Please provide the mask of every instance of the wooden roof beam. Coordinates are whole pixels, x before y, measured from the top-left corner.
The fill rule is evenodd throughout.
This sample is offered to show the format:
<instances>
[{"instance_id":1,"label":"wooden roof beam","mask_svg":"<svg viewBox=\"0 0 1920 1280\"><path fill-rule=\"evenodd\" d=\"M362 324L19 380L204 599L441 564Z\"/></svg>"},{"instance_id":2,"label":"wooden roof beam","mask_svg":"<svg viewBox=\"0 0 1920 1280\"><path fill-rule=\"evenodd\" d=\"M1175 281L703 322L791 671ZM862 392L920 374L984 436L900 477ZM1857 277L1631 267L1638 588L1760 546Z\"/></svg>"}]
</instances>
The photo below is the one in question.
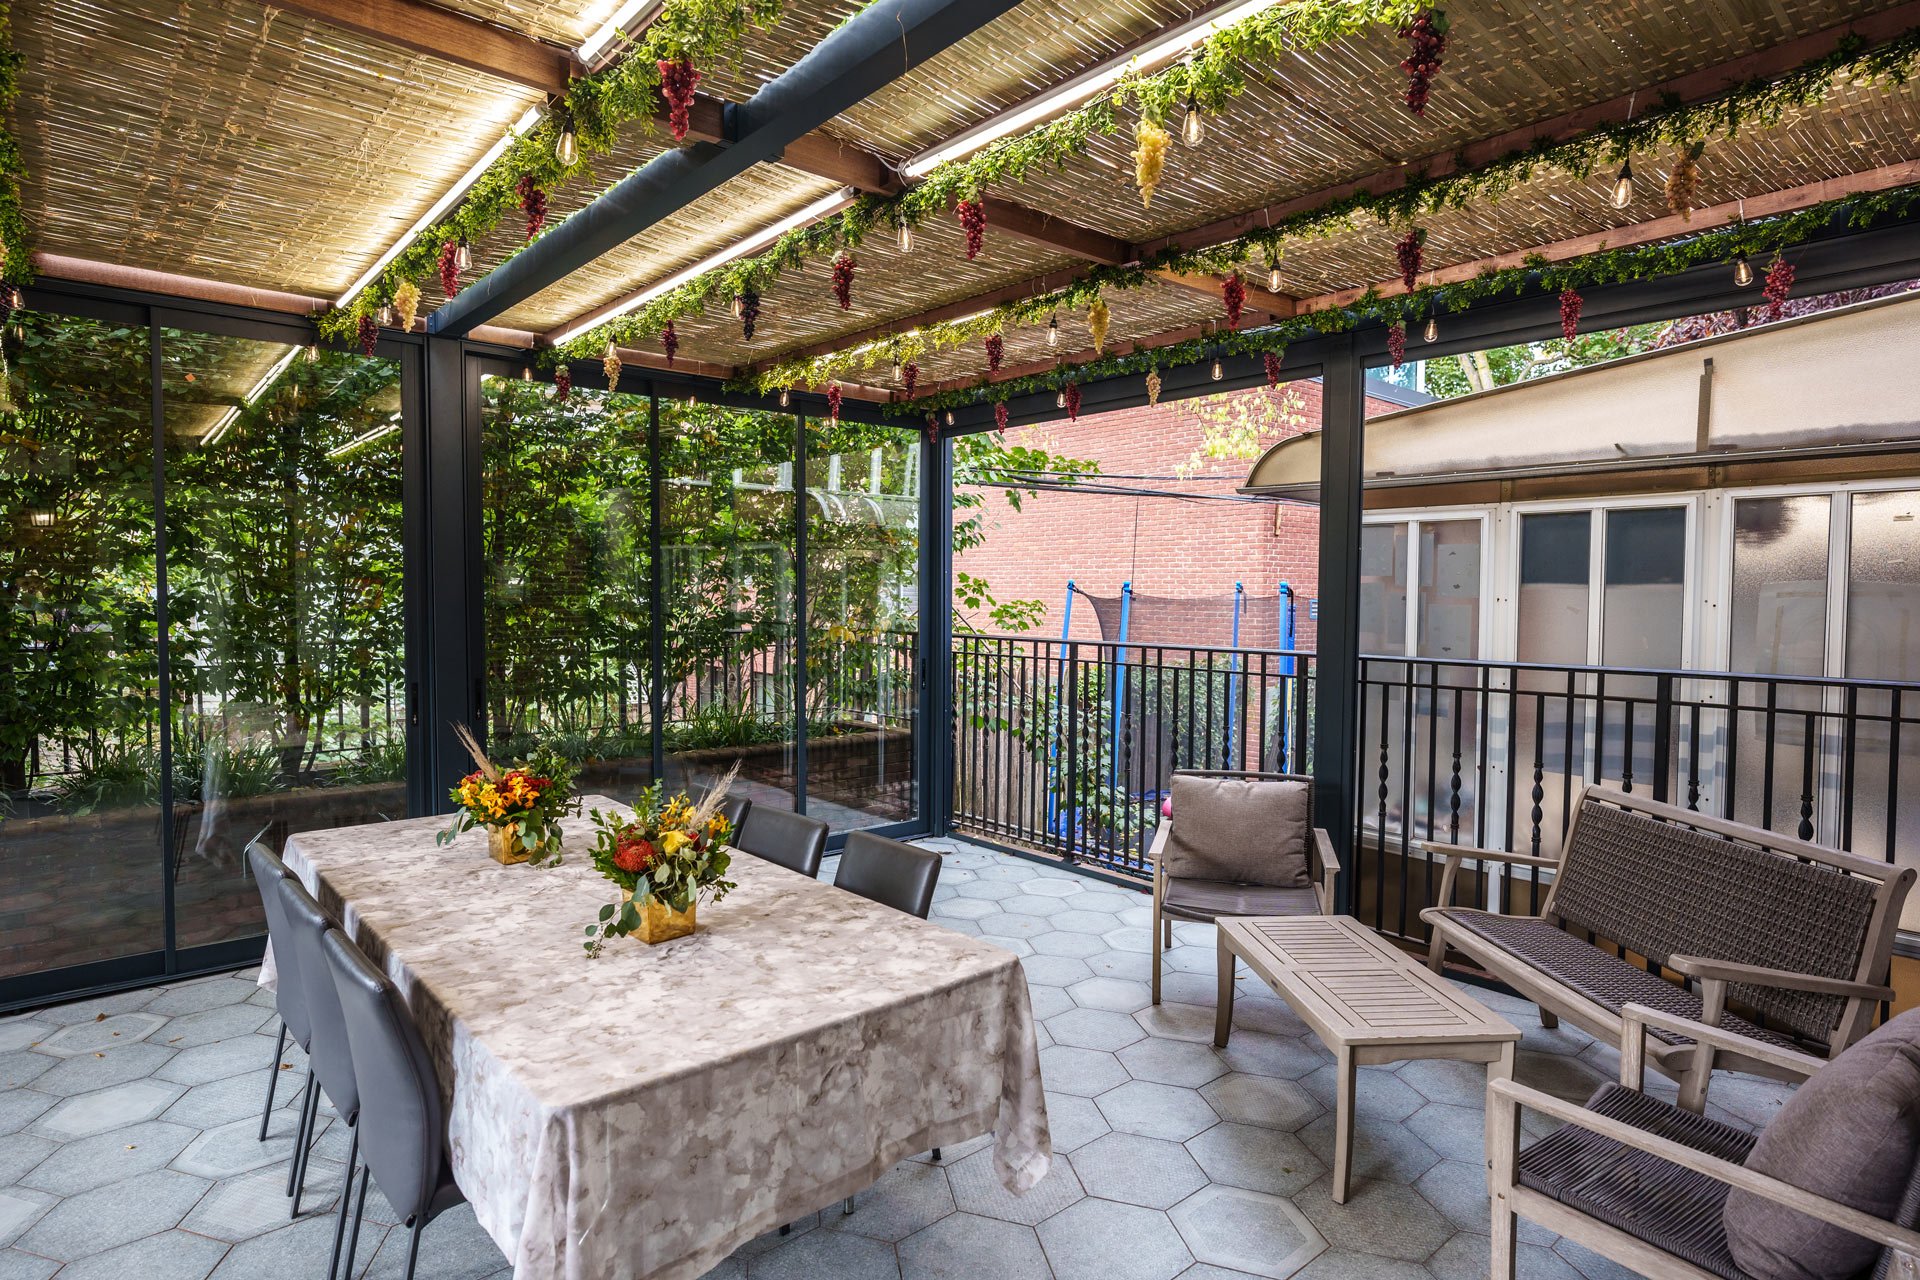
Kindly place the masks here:
<instances>
[{"instance_id":1,"label":"wooden roof beam","mask_svg":"<svg viewBox=\"0 0 1920 1280\"><path fill-rule=\"evenodd\" d=\"M272 0L270 7L275 8L549 94L564 94L572 77L580 68L572 51L421 0Z\"/></svg>"}]
</instances>

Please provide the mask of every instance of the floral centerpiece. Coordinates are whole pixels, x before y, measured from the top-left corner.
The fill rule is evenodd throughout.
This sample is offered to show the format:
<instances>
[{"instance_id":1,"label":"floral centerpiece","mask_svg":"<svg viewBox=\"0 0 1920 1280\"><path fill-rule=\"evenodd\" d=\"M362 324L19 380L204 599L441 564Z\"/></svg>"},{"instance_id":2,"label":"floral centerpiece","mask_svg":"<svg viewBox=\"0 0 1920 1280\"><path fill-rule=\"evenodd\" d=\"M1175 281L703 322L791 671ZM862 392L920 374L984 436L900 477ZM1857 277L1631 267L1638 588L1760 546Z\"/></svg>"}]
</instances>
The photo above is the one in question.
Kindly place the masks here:
<instances>
[{"instance_id":1,"label":"floral centerpiece","mask_svg":"<svg viewBox=\"0 0 1920 1280\"><path fill-rule=\"evenodd\" d=\"M488 831L490 856L504 864L531 862L540 867L560 862L562 837L558 819L581 808L571 789L578 770L549 747L540 747L529 757L503 769L491 761L466 725L455 725L456 733L478 767L449 792L458 807L450 826L439 834L438 843L445 844L472 827L483 827Z\"/></svg>"},{"instance_id":2,"label":"floral centerpiece","mask_svg":"<svg viewBox=\"0 0 1920 1280\"><path fill-rule=\"evenodd\" d=\"M719 807L737 772L737 766L696 804L683 793L666 798L658 781L640 795L629 818L594 810L590 816L598 831L592 856L595 868L622 890L621 901L602 906L597 923L586 927L588 957L596 957L607 940L632 935L651 945L695 932L698 901L720 901L735 885L724 877L732 861L726 844L733 833Z\"/></svg>"}]
</instances>

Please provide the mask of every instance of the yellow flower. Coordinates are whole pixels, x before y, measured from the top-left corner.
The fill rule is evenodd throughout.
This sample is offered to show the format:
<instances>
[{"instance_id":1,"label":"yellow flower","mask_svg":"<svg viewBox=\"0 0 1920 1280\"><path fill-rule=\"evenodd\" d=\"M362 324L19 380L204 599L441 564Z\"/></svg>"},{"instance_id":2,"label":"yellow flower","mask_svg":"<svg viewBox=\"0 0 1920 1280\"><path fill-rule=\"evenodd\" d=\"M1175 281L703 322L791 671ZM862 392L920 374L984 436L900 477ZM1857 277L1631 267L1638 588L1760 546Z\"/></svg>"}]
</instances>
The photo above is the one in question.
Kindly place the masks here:
<instances>
[{"instance_id":1,"label":"yellow flower","mask_svg":"<svg viewBox=\"0 0 1920 1280\"><path fill-rule=\"evenodd\" d=\"M677 853L682 847L693 842L695 837L683 829L676 829L665 832L661 839L661 844L669 855Z\"/></svg>"}]
</instances>

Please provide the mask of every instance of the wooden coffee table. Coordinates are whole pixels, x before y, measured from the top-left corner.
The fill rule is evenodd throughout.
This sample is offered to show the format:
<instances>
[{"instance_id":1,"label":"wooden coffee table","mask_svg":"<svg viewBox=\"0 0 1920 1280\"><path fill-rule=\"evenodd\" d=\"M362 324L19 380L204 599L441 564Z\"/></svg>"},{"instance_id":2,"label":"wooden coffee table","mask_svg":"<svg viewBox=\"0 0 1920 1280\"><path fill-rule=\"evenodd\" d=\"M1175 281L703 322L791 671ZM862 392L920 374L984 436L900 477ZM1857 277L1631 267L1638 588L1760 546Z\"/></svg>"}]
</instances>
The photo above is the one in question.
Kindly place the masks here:
<instances>
[{"instance_id":1,"label":"wooden coffee table","mask_svg":"<svg viewBox=\"0 0 1920 1280\"><path fill-rule=\"evenodd\" d=\"M1359 1066L1414 1059L1450 1059L1487 1064L1487 1079L1511 1078L1520 1031L1501 1017L1472 1000L1352 917L1234 917L1218 921L1219 983L1214 1044L1226 1047L1231 1029L1237 958L1269 985L1336 1055L1337 1099L1332 1200L1345 1203L1351 1173L1356 1071Z\"/></svg>"}]
</instances>

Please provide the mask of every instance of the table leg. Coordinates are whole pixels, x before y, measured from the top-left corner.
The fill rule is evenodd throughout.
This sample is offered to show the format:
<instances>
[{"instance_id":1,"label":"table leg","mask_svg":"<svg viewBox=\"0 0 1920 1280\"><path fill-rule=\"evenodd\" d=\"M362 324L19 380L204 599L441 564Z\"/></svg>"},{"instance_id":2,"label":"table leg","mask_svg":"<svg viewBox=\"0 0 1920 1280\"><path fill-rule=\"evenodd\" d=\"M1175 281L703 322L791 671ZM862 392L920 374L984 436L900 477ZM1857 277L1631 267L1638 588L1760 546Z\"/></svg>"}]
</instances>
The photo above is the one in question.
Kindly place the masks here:
<instances>
[{"instance_id":1,"label":"table leg","mask_svg":"<svg viewBox=\"0 0 1920 1280\"><path fill-rule=\"evenodd\" d=\"M1224 1047L1228 1044L1231 1028L1235 990L1236 957L1230 948L1225 930L1217 927L1217 982L1216 1021L1214 1043L1216 1047Z\"/></svg>"},{"instance_id":2,"label":"table leg","mask_svg":"<svg viewBox=\"0 0 1920 1280\"><path fill-rule=\"evenodd\" d=\"M1486 1074L1489 1087L1496 1080L1511 1080L1514 1074L1516 1053L1515 1043L1510 1041L1502 1045L1499 1056L1487 1064ZM1490 1117L1485 1123L1485 1135L1487 1146L1487 1158L1490 1166L1494 1156L1494 1146L1496 1139Z\"/></svg>"},{"instance_id":3,"label":"table leg","mask_svg":"<svg viewBox=\"0 0 1920 1280\"><path fill-rule=\"evenodd\" d=\"M1351 1173L1354 1115L1356 1100L1356 1065L1351 1048L1343 1045L1336 1048L1336 1122L1332 1187L1332 1201L1337 1204L1344 1204L1348 1197Z\"/></svg>"}]
</instances>

